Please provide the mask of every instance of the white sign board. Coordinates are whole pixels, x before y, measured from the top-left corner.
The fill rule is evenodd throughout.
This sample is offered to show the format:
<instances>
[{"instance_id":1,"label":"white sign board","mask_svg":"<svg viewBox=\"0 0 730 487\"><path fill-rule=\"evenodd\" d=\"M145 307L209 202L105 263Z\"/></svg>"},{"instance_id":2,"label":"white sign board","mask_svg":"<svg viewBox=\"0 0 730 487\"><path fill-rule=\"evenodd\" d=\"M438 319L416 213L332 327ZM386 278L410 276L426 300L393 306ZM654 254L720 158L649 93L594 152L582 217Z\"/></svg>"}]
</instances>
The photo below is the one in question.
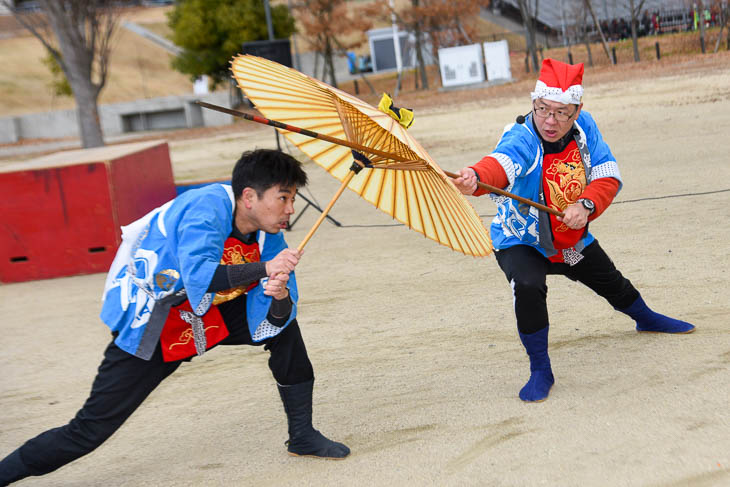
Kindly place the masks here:
<instances>
[{"instance_id":1,"label":"white sign board","mask_svg":"<svg viewBox=\"0 0 730 487\"><path fill-rule=\"evenodd\" d=\"M442 86L447 87L483 82L485 80L482 54L480 44L470 45L439 49L439 59L442 82Z\"/></svg>"},{"instance_id":2,"label":"white sign board","mask_svg":"<svg viewBox=\"0 0 730 487\"><path fill-rule=\"evenodd\" d=\"M487 42L483 43L484 57L486 61L486 66L487 78L489 81L500 80L507 80L512 79L508 44L507 39L495 42Z\"/></svg>"}]
</instances>

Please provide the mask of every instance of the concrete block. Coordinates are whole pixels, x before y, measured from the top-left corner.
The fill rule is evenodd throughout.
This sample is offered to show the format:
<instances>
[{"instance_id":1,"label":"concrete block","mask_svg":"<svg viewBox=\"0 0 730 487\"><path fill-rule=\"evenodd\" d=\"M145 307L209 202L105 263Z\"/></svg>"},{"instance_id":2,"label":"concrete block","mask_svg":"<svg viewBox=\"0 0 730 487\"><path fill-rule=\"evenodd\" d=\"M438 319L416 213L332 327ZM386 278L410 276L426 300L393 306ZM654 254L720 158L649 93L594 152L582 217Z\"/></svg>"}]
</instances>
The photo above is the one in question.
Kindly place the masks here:
<instances>
[{"instance_id":1,"label":"concrete block","mask_svg":"<svg viewBox=\"0 0 730 487\"><path fill-rule=\"evenodd\" d=\"M13 143L18 141L20 137L19 132L19 121L17 117L5 117L0 119L0 143Z\"/></svg>"}]
</instances>

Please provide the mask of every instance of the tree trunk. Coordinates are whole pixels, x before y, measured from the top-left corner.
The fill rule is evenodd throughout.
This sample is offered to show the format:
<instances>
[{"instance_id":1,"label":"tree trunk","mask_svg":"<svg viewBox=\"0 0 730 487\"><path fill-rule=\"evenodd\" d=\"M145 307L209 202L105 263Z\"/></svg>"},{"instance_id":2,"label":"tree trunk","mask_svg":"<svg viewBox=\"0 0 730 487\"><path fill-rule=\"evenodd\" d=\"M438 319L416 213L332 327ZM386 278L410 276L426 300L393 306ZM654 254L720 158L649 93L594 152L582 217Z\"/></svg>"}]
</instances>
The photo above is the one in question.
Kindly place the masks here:
<instances>
[{"instance_id":1,"label":"tree trunk","mask_svg":"<svg viewBox=\"0 0 730 487\"><path fill-rule=\"evenodd\" d=\"M423 90L428 90L429 88L425 62L422 50L423 46L422 37L422 31L421 22L419 21L415 23L414 35L415 37L415 46L418 68L418 74L420 74L421 81L420 85ZM419 5L420 0L412 0L412 5L417 8Z\"/></svg>"},{"instance_id":2,"label":"tree trunk","mask_svg":"<svg viewBox=\"0 0 730 487\"><path fill-rule=\"evenodd\" d=\"M99 147L104 145L103 135L100 120L97 103L98 95L94 86L83 77L75 85L71 84L77 104L77 113L82 145L85 148Z\"/></svg>"},{"instance_id":3,"label":"tree trunk","mask_svg":"<svg viewBox=\"0 0 730 487\"><path fill-rule=\"evenodd\" d=\"M78 122L81 141L84 148L104 146L103 134L98 111L97 101L100 88L91 81L91 61L73 49L64 48L65 44L60 42L64 60L69 60L62 65L66 76L73 92L77 107Z\"/></svg>"},{"instance_id":4,"label":"tree trunk","mask_svg":"<svg viewBox=\"0 0 730 487\"><path fill-rule=\"evenodd\" d=\"M531 57L533 65L534 72L539 72L540 68L540 62L538 58L537 47L536 30L534 22L532 25L531 40Z\"/></svg>"},{"instance_id":5,"label":"tree trunk","mask_svg":"<svg viewBox=\"0 0 730 487\"><path fill-rule=\"evenodd\" d=\"M593 67L593 62L592 53L590 45L590 40L588 36L588 27L586 11L584 9L581 13L581 28L582 40L586 48L587 55L588 59L588 63L589 67Z\"/></svg>"},{"instance_id":6,"label":"tree trunk","mask_svg":"<svg viewBox=\"0 0 730 487\"><path fill-rule=\"evenodd\" d=\"M705 27L704 8L702 0L698 0L697 6L698 12L697 11L698 16L700 35L701 51L704 55L706 51L705 46Z\"/></svg>"},{"instance_id":7,"label":"tree trunk","mask_svg":"<svg viewBox=\"0 0 730 487\"><path fill-rule=\"evenodd\" d=\"M567 63L570 64L574 64L573 61L572 46L572 42L570 37L568 37L567 42L567 55L568 59Z\"/></svg>"},{"instance_id":8,"label":"tree trunk","mask_svg":"<svg viewBox=\"0 0 730 487\"><path fill-rule=\"evenodd\" d=\"M718 52L722 39L723 35L723 31L727 25L728 21L728 13L725 9L721 9L720 13L721 15L721 25L717 40L713 52L716 53ZM728 32L728 39L727 48L730 49L730 29Z\"/></svg>"},{"instance_id":9,"label":"tree trunk","mask_svg":"<svg viewBox=\"0 0 730 487\"><path fill-rule=\"evenodd\" d=\"M635 63L640 61L638 46L638 36L637 27L638 17L637 10L635 4L635 0L630 0L629 4L631 13L631 34L634 59Z\"/></svg>"},{"instance_id":10,"label":"tree trunk","mask_svg":"<svg viewBox=\"0 0 730 487\"><path fill-rule=\"evenodd\" d=\"M54 9L47 7L46 13L61 50L61 59L57 59L70 85L76 101L76 112L78 116L79 132L81 139L81 145L85 148L104 146L104 137L102 133L97 101L101 87L95 84L91 79L93 68L93 53L86 50L84 45L79 40L74 38L73 27L70 26L71 19L66 18Z\"/></svg>"},{"instance_id":11,"label":"tree trunk","mask_svg":"<svg viewBox=\"0 0 730 487\"><path fill-rule=\"evenodd\" d=\"M326 71L329 71L330 77L330 85L337 88L337 84L335 72L334 68L333 55L333 50L331 40L328 36L325 43L325 61Z\"/></svg>"},{"instance_id":12,"label":"tree trunk","mask_svg":"<svg viewBox=\"0 0 730 487\"><path fill-rule=\"evenodd\" d=\"M531 24L532 28L533 53L532 58L534 67L536 72L539 72L541 64L544 59L542 53L542 48L540 51L540 56L542 60L538 61L537 54L537 18L539 10L539 0L535 0L535 7L534 11L532 15L532 20Z\"/></svg>"},{"instance_id":13,"label":"tree trunk","mask_svg":"<svg viewBox=\"0 0 730 487\"><path fill-rule=\"evenodd\" d=\"M97 103L100 93L106 82L107 70L109 58L109 42L116 26L115 13L99 6L85 10L70 1L62 2L46 0L41 4L58 42L60 53L53 48L49 50L61 67L75 97L81 141L84 148L104 146L104 141ZM95 60L98 64L97 82L93 81ZM75 18L80 14L84 18ZM46 45L46 40L40 39Z\"/></svg>"},{"instance_id":14,"label":"tree trunk","mask_svg":"<svg viewBox=\"0 0 730 487\"><path fill-rule=\"evenodd\" d=\"M456 22L458 30L463 38L466 42L466 43L470 44L474 43L470 37L463 27L463 26L460 20L457 15Z\"/></svg>"},{"instance_id":15,"label":"tree trunk","mask_svg":"<svg viewBox=\"0 0 730 487\"><path fill-rule=\"evenodd\" d=\"M61 67L72 90L76 103L80 137L84 148L103 146L104 144L97 104L99 95L107 79L112 37L115 31L119 17L119 11L114 2L83 0L38 0L46 19L40 23L31 16L21 13L8 0L0 0L3 5L9 8L17 20L38 39ZM54 47L46 20L57 40L58 47Z\"/></svg>"},{"instance_id":16,"label":"tree trunk","mask_svg":"<svg viewBox=\"0 0 730 487\"><path fill-rule=\"evenodd\" d=\"M584 37L584 42L586 47L588 59L588 63L589 67L593 67L593 63L592 52L590 47L590 43L586 34Z\"/></svg>"},{"instance_id":17,"label":"tree trunk","mask_svg":"<svg viewBox=\"0 0 730 487\"><path fill-rule=\"evenodd\" d=\"M608 48L608 45L599 23L596 17L591 4L589 0L584 0L584 2L589 11L594 22L594 24L600 35L602 44L606 55L610 63L613 63L612 58Z\"/></svg>"},{"instance_id":18,"label":"tree trunk","mask_svg":"<svg viewBox=\"0 0 730 487\"><path fill-rule=\"evenodd\" d=\"M528 63L525 64L529 67L529 59L532 59L533 67L535 72L539 72L539 62L537 56L535 22L532 17L529 7L528 0L518 0L519 7L525 28L525 34Z\"/></svg>"},{"instance_id":19,"label":"tree trunk","mask_svg":"<svg viewBox=\"0 0 730 487\"><path fill-rule=\"evenodd\" d=\"M526 45L526 55L525 62L528 73L530 66L530 62L532 59L533 69L536 73L538 70L536 66L537 65L537 61L533 39L530 30L526 27L525 33Z\"/></svg>"}]
</instances>

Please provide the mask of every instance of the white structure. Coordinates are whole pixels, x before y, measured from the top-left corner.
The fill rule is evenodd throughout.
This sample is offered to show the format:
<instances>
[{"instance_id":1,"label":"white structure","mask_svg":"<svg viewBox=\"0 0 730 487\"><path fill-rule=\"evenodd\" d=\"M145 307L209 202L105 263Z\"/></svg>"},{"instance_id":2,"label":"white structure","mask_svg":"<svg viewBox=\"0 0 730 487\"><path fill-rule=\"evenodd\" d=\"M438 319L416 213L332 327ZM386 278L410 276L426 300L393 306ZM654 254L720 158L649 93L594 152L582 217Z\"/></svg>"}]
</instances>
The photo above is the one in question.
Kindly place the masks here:
<instances>
[{"instance_id":1,"label":"white structure","mask_svg":"<svg viewBox=\"0 0 730 487\"><path fill-rule=\"evenodd\" d=\"M440 73L441 71L442 86L446 88L456 86L478 83L485 81L485 74L482 53L482 48L479 43L470 45L439 49Z\"/></svg>"},{"instance_id":2,"label":"white structure","mask_svg":"<svg viewBox=\"0 0 730 487\"><path fill-rule=\"evenodd\" d=\"M487 80L491 82L498 80L512 80L508 41L505 39L497 42L487 42L483 43L484 58L486 62L486 70Z\"/></svg>"},{"instance_id":3,"label":"white structure","mask_svg":"<svg viewBox=\"0 0 730 487\"><path fill-rule=\"evenodd\" d=\"M373 71L375 72L379 71L397 69L397 60L396 51L394 45L394 30L391 26L387 28L375 29L367 31L369 45L371 56ZM397 31L400 50L400 58L402 63L402 67L413 67L415 64L415 51L412 47L416 41L407 31Z\"/></svg>"}]
</instances>

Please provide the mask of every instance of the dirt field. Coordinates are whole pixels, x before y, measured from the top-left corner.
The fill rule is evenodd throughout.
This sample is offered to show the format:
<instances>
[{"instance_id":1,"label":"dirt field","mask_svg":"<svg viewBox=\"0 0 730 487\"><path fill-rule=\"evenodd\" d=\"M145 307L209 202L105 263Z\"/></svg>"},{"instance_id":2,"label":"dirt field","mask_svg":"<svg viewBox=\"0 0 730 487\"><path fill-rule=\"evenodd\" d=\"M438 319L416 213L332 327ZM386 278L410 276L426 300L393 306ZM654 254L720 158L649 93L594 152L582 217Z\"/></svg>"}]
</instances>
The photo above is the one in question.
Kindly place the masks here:
<instances>
[{"instance_id":1,"label":"dirt field","mask_svg":"<svg viewBox=\"0 0 730 487\"><path fill-rule=\"evenodd\" d=\"M341 462L294 458L285 453L286 423L276 389L267 367L267 353L260 348L220 347L180 368L105 445L93 453L46 477L27 480L19 485L56 486L345 485L548 486L720 486L730 484L730 350L729 317L730 164L727 147L730 122L730 57L711 64L695 63L665 71L658 66L625 76L609 71L588 77L584 108L593 114L618 160L625 186L613 205L591 228L617 265L656 310L697 324L695 334L679 336L635 333L632 322L584 287L559 277L550 277L551 351L556 383L547 402L526 405L516 395L530 374L527 358L516 334L509 288L493 257L474 259L448 250L397 224L348 191L331 212L343 227L325 223L308 245L297 275L301 290L300 323L316 373L315 425L326 434L351 446L352 456ZM0 286L3 340L0 349L0 456L8 453L29 437L70 420L85 398L110 334L97 318L104 274ZM412 132L444 169L457 170L491 151L505 123L530 109L527 84L523 96L498 100L477 97L419 109ZM275 146L271 129L241 123L240 130L202 139L171 141L171 153L178 181L225 177L241 150ZM311 187L302 193L324 204L335 191L338 183L313 163L307 164ZM286 237L292 246L299 243L317 215L310 207ZM495 208L487 198L470 199L488 224Z\"/></svg>"}]
</instances>

